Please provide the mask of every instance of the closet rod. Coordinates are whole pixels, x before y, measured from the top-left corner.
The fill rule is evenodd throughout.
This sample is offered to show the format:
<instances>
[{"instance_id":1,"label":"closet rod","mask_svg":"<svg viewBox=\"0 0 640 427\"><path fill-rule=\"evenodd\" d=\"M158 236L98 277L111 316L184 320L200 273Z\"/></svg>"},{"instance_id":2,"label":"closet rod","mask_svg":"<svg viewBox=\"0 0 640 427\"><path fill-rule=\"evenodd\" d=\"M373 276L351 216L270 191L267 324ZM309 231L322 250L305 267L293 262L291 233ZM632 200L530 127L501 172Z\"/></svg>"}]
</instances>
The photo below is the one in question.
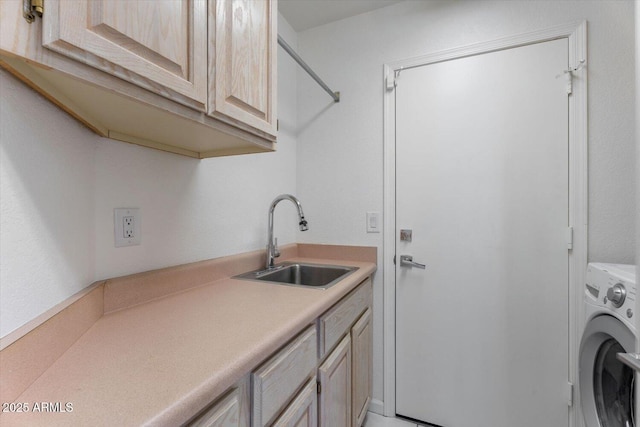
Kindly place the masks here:
<instances>
[{"instance_id":1,"label":"closet rod","mask_svg":"<svg viewBox=\"0 0 640 427\"><path fill-rule=\"evenodd\" d=\"M278 37L278 43L317 83L333 98L336 103L340 101L340 92L335 92L330 89L322 80L304 61L284 40L279 34Z\"/></svg>"}]
</instances>

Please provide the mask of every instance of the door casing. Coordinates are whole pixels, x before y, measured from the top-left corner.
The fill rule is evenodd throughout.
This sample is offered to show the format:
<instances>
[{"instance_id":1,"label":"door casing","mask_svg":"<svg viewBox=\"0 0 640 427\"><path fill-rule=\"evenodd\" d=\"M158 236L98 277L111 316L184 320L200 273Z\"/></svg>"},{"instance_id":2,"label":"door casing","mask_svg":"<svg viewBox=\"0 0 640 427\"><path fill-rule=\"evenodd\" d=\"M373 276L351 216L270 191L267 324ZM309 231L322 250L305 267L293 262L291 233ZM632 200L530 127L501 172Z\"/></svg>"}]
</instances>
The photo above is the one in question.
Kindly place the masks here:
<instances>
[{"instance_id":1,"label":"door casing","mask_svg":"<svg viewBox=\"0 0 640 427\"><path fill-rule=\"evenodd\" d=\"M588 201L587 172L588 160L587 143L588 139L587 104L587 22L583 21L554 27L538 31L452 49L384 64L384 136L384 182L383 195L384 217L383 256L384 269L383 346L384 351L383 394L383 415L396 416L395 389L395 330L396 290L394 257L396 253L395 244L396 223L395 206L395 143L395 85L402 84L401 70L414 67L542 42L564 38L568 39L570 70L558 78L565 78L570 91L569 100L569 223L573 229L572 248L569 253L569 382L574 385L573 392L567 395L567 402L571 407L569 425L578 427L583 425L579 410L578 375L578 353L581 335L584 325L584 316L582 286L585 280L587 260Z\"/></svg>"}]
</instances>

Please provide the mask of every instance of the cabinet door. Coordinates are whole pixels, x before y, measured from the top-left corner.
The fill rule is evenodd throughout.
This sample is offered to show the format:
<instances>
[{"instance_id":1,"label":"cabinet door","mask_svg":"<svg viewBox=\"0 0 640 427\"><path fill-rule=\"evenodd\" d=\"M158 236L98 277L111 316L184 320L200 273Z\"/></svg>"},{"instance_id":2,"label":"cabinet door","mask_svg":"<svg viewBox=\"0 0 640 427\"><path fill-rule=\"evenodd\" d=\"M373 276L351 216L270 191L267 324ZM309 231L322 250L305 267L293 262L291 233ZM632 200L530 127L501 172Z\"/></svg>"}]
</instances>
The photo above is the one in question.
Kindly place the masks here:
<instances>
[{"instance_id":1,"label":"cabinet door","mask_svg":"<svg viewBox=\"0 0 640 427\"><path fill-rule=\"evenodd\" d=\"M184 104L204 110L207 98L207 25L206 0L149 0L127 1L92 0L48 0L46 12L43 17L43 46Z\"/></svg>"},{"instance_id":2,"label":"cabinet door","mask_svg":"<svg viewBox=\"0 0 640 427\"><path fill-rule=\"evenodd\" d=\"M351 340L348 334L338 345L319 368L319 378L321 389L319 400L319 422L321 427L349 427L351 424Z\"/></svg>"},{"instance_id":3,"label":"cabinet door","mask_svg":"<svg viewBox=\"0 0 640 427\"><path fill-rule=\"evenodd\" d=\"M276 135L276 98L277 0L209 0L209 20L211 41L209 55L209 91L212 95L209 99L208 114L230 122L241 122L270 135Z\"/></svg>"},{"instance_id":4,"label":"cabinet door","mask_svg":"<svg viewBox=\"0 0 640 427\"><path fill-rule=\"evenodd\" d=\"M290 405L274 423L273 427L317 427L317 381L315 375L300 392Z\"/></svg>"},{"instance_id":5,"label":"cabinet door","mask_svg":"<svg viewBox=\"0 0 640 427\"><path fill-rule=\"evenodd\" d=\"M351 330L352 348L352 427L361 427L367 412L371 397L372 387L372 312L370 307L367 310L356 323Z\"/></svg>"}]
</instances>

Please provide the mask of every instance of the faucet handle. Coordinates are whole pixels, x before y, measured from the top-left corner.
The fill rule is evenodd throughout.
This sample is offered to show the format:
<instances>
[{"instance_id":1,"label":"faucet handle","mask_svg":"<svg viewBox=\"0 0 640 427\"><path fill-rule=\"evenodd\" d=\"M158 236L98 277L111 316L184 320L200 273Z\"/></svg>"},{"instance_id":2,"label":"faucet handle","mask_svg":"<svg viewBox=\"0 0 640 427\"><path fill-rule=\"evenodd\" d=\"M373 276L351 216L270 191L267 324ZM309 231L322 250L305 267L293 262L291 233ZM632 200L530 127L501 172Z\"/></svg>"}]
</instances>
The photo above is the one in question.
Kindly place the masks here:
<instances>
[{"instance_id":1,"label":"faucet handle","mask_svg":"<svg viewBox=\"0 0 640 427\"><path fill-rule=\"evenodd\" d=\"M278 240L276 236L274 246L274 258L280 257L281 254L278 248Z\"/></svg>"}]
</instances>

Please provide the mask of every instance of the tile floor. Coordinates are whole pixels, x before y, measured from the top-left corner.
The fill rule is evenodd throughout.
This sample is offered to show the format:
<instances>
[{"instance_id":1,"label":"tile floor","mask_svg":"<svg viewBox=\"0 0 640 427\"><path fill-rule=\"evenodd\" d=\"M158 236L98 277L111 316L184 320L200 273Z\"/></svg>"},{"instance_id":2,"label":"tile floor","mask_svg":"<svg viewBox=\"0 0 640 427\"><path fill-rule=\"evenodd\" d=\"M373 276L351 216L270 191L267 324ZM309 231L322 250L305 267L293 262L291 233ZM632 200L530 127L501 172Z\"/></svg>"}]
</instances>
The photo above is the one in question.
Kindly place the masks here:
<instances>
[{"instance_id":1,"label":"tile floor","mask_svg":"<svg viewBox=\"0 0 640 427\"><path fill-rule=\"evenodd\" d=\"M368 412L363 427L420 427L421 425L413 422L409 422L398 418L394 418L386 417L376 414L372 412Z\"/></svg>"}]
</instances>

